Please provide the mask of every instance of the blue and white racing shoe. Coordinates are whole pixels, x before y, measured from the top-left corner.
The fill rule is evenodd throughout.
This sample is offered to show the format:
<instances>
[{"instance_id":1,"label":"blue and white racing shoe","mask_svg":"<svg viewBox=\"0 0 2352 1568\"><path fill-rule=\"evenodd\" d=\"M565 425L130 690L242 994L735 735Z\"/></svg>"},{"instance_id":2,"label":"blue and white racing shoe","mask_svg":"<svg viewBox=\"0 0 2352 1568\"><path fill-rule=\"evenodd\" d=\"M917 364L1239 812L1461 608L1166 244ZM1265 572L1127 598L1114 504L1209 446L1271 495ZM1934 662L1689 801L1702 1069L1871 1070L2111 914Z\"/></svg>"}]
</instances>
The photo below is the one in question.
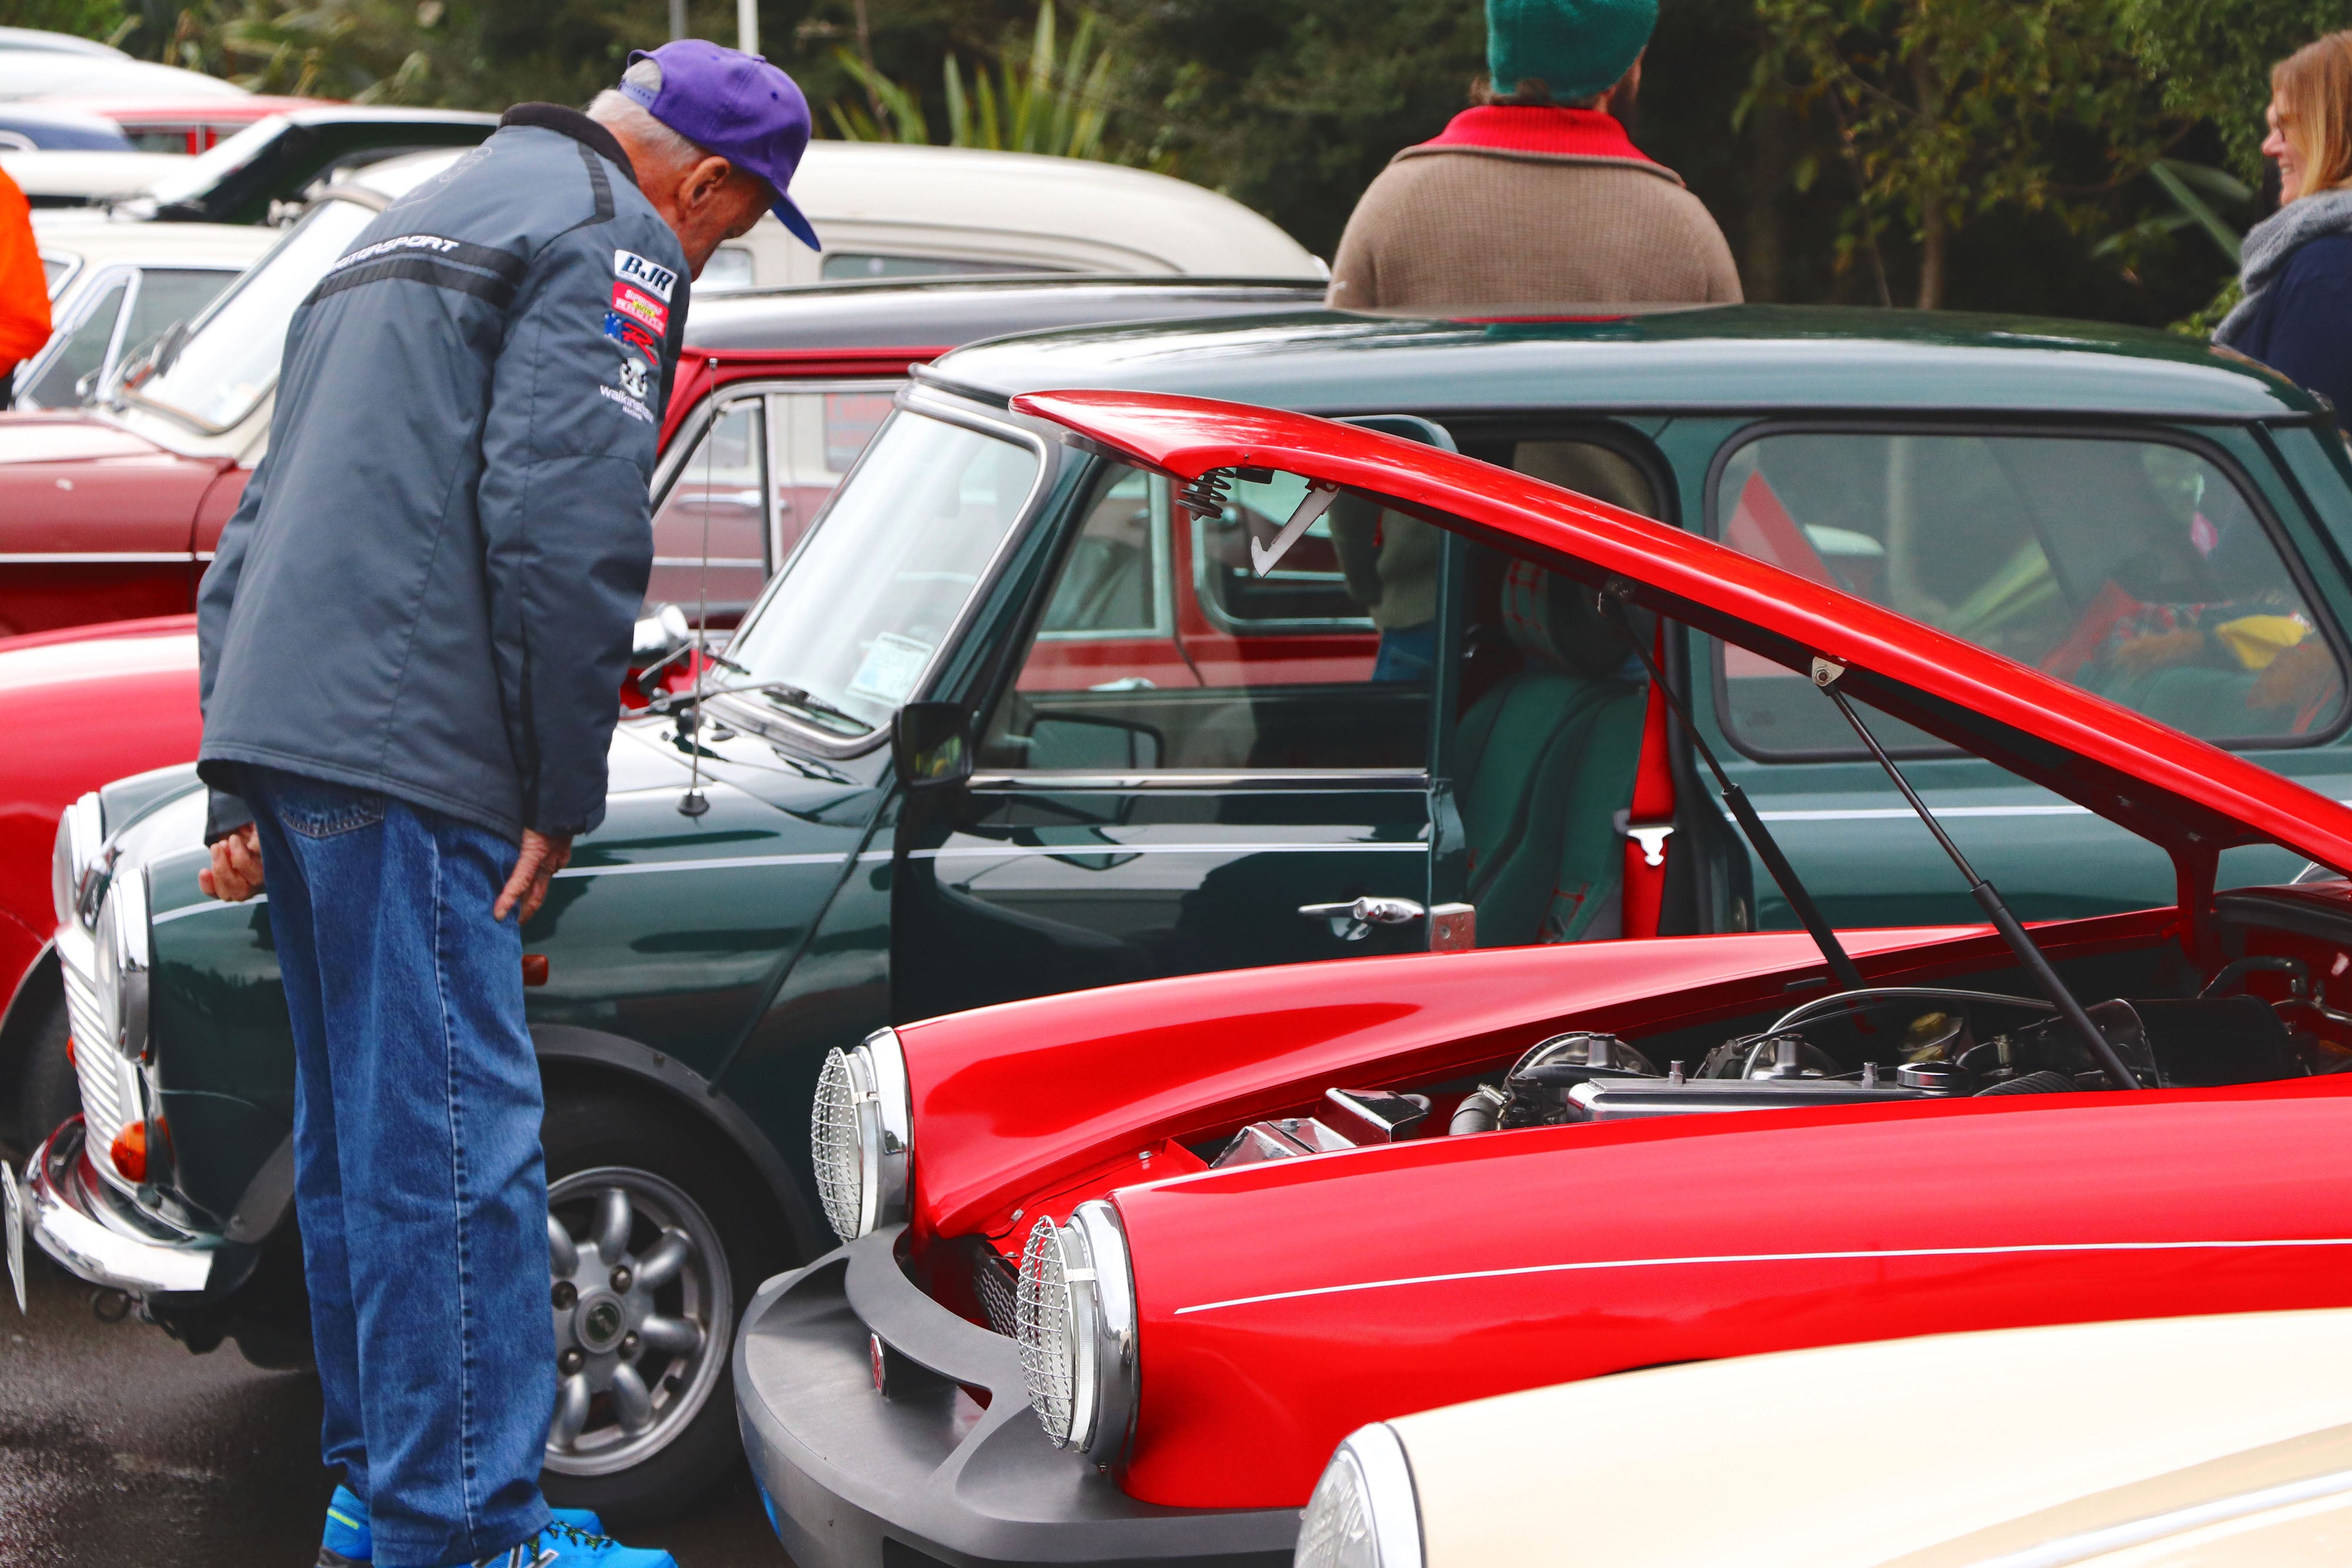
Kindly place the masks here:
<instances>
[{"instance_id":1,"label":"blue and white racing shoe","mask_svg":"<svg viewBox=\"0 0 2352 1568\"><path fill-rule=\"evenodd\" d=\"M369 1507L346 1488L338 1485L329 1505L318 1560L318 1568L356 1568L372 1563L372 1531ZM554 1521L593 1534L602 1531L601 1518L591 1510L551 1510Z\"/></svg>"},{"instance_id":2,"label":"blue and white racing shoe","mask_svg":"<svg viewBox=\"0 0 2352 1568\"><path fill-rule=\"evenodd\" d=\"M626 1547L606 1536L558 1521L533 1540L477 1562L472 1568L678 1568L673 1556L665 1551Z\"/></svg>"}]
</instances>

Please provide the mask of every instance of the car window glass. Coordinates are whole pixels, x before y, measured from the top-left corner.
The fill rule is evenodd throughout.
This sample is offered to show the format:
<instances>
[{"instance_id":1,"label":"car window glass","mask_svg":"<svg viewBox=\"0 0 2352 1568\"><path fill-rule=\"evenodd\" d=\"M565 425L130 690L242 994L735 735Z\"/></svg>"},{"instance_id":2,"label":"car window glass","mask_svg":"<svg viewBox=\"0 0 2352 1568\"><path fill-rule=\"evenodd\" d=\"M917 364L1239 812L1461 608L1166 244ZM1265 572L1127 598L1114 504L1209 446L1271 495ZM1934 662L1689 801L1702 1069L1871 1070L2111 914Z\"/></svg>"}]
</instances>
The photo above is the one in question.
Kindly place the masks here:
<instances>
[{"instance_id":1,"label":"car window glass","mask_svg":"<svg viewBox=\"0 0 2352 1568\"><path fill-rule=\"evenodd\" d=\"M1173 503L1166 481L1123 465L1106 464L1047 590L1030 648L983 729L982 766L1042 771L1416 768L1427 766L1429 660L1404 657L1346 593L1328 531L1319 537L1322 580L1279 613L1238 621L1208 602L1199 572L1172 573L1171 561L1199 559L1193 542L1204 527L1192 512ZM1266 484L1236 486L1226 514L1205 527L1229 535L1239 507L1262 508L1279 526L1307 487L1297 476L1276 475ZM1426 551L1427 583L1412 587L1434 607L1439 552ZM1368 501L1348 497L1370 518L1380 514ZM1426 640L1432 627L1399 629ZM1241 570L1249 571L1245 532Z\"/></svg>"},{"instance_id":2,"label":"car window glass","mask_svg":"<svg viewBox=\"0 0 2352 1568\"><path fill-rule=\"evenodd\" d=\"M743 248L726 245L714 252L706 262L702 273L692 280L692 292L707 294L748 288L754 285L752 252Z\"/></svg>"},{"instance_id":3,"label":"car window glass","mask_svg":"<svg viewBox=\"0 0 2352 1568\"><path fill-rule=\"evenodd\" d=\"M1040 473L1040 457L1029 445L924 415L901 411L877 435L874 451L830 506L825 524L805 541L728 650L744 682L783 682L791 687L755 698L799 723L848 740L879 728L914 691L1019 517Z\"/></svg>"},{"instance_id":4,"label":"car window glass","mask_svg":"<svg viewBox=\"0 0 2352 1568\"><path fill-rule=\"evenodd\" d=\"M775 500L771 560L783 563L891 412L897 383L879 383L866 387L829 391L779 392L771 396L772 486Z\"/></svg>"},{"instance_id":5,"label":"car window glass","mask_svg":"<svg viewBox=\"0 0 2352 1568\"><path fill-rule=\"evenodd\" d=\"M1713 499L1714 529L1731 548L1870 600L2074 684L2201 738L2226 743L2289 741L2331 729L2344 704L2339 663L2257 513L2226 471L2194 450L2153 441L2016 435L1787 433L1747 443L1726 463ZM1808 681L1756 656L1727 649L1723 656L1723 722L1750 751L1797 753L1851 749L1850 732ZM1903 731L1890 737L1910 745L1925 738Z\"/></svg>"},{"instance_id":6,"label":"car window glass","mask_svg":"<svg viewBox=\"0 0 2352 1568\"><path fill-rule=\"evenodd\" d=\"M79 402L76 382L102 366L130 285L127 277L110 282L61 344L57 345L40 376L21 394L25 405L50 408L75 407Z\"/></svg>"},{"instance_id":7,"label":"car window glass","mask_svg":"<svg viewBox=\"0 0 2352 1568\"><path fill-rule=\"evenodd\" d=\"M821 277L827 282L882 278L907 278L955 276L988 276L1048 273L1068 270L1060 267L967 257L882 255L848 252L827 252L821 264Z\"/></svg>"},{"instance_id":8,"label":"car window glass","mask_svg":"<svg viewBox=\"0 0 2352 1568\"><path fill-rule=\"evenodd\" d=\"M122 340L119 361L127 361L150 347L174 323L194 320L238 275L236 269L175 268L150 268L143 271Z\"/></svg>"},{"instance_id":9,"label":"car window glass","mask_svg":"<svg viewBox=\"0 0 2352 1568\"><path fill-rule=\"evenodd\" d=\"M46 285L53 293L58 281L73 270L75 263L71 258L45 256L40 258Z\"/></svg>"},{"instance_id":10,"label":"car window glass","mask_svg":"<svg viewBox=\"0 0 2352 1568\"><path fill-rule=\"evenodd\" d=\"M713 621L732 621L747 608L767 578L767 522L764 506L766 450L762 400L751 398L725 405L676 469L653 518L655 560L646 595L647 604L677 603L693 618L706 606Z\"/></svg>"},{"instance_id":11,"label":"car window glass","mask_svg":"<svg viewBox=\"0 0 2352 1568\"><path fill-rule=\"evenodd\" d=\"M1426 525L1349 501L1316 520L1263 576L1254 568L1251 541L1270 539L1307 495L1307 481L1296 475L1276 473L1265 479L1231 483L1223 513L1189 527L1193 590L1202 612L1222 633L1256 636L1318 635L1373 630L1378 623L1425 623L1434 617L1435 532ZM1380 579L1368 567L1384 548L1408 565L1384 614L1378 607ZM1352 581L1348 570L1351 559L1358 569Z\"/></svg>"},{"instance_id":12,"label":"car window glass","mask_svg":"<svg viewBox=\"0 0 2352 1568\"><path fill-rule=\"evenodd\" d=\"M320 203L202 317L170 367L135 388L138 400L209 427L224 428L242 419L275 383L291 316L330 266L349 248L375 214L355 202L338 200Z\"/></svg>"}]
</instances>

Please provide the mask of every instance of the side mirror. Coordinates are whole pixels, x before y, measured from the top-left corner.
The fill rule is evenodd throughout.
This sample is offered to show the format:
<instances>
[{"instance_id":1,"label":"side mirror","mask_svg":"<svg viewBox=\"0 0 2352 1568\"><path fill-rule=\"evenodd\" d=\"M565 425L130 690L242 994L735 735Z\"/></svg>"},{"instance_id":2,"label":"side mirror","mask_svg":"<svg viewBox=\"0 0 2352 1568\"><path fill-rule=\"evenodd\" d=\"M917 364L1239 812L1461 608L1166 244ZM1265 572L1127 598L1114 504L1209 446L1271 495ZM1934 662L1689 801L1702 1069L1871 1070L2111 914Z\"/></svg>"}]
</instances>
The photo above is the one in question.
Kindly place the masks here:
<instances>
[{"instance_id":1,"label":"side mirror","mask_svg":"<svg viewBox=\"0 0 2352 1568\"><path fill-rule=\"evenodd\" d=\"M962 782L972 773L974 747L971 716L961 705L944 702L913 702L901 706L893 720L892 754L899 779L909 789L936 788Z\"/></svg>"}]
</instances>

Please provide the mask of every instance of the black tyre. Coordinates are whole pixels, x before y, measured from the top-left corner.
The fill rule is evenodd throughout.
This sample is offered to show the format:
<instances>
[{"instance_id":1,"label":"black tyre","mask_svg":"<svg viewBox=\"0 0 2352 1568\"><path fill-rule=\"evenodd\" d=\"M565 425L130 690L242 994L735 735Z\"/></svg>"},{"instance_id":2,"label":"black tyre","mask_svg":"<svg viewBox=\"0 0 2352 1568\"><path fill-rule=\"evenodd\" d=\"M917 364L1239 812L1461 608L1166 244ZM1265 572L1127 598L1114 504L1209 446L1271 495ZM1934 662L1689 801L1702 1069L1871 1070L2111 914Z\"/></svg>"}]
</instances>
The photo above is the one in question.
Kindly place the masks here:
<instances>
[{"instance_id":1,"label":"black tyre","mask_svg":"<svg viewBox=\"0 0 2352 1568\"><path fill-rule=\"evenodd\" d=\"M69 1022L62 990L47 999L41 1011L29 1020L16 1099L18 1124L15 1131L20 1147L27 1157L56 1128L80 1110L79 1089L68 1048Z\"/></svg>"},{"instance_id":2,"label":"black tyre","mask_svg":"<svg viewBox=\"0 0 2352 1568\"><path fill-rule=\"evenodd\" d=\"M707 1129L646 1100L590 1092L555 1091L549 1095L542 1137L547 1165L559 1397L541 1484L552 1504L596 1509L615 1528L676 1513L698 1500L740 1469L740 1441L729 1363L735 1327L759 1282L790 1263L783 1223L749 1170Z\"/></svg>"}]
</instances>

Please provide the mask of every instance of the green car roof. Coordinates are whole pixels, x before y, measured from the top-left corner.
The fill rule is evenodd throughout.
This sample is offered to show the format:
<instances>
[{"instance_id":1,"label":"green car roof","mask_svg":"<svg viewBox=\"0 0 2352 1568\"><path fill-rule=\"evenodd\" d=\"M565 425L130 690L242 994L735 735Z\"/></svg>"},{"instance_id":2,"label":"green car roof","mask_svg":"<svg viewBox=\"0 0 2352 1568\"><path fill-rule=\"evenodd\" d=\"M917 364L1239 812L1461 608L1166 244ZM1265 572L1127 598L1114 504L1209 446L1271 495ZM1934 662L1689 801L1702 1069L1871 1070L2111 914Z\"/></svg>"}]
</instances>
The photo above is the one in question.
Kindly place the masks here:
<instances>
[{"instance_id":1,"label":"green car roof","mask_svg":"<svg viewBox=\"0 0 2352 1568\"><path fill-rule=\"evenodd\" d=\"M1446 320L1324 310L1056 331L993 340L961 349L920 373L925 380L1000 402L1019 392L1076 388L1134 390L1236 399L1297 410L1445 409L1464 412L1585 406L1618 411L1711 408L2153 415L2196 421L2323 419L2323 405L2283 375L2197 340L2155 329L2029 318L1860 308L1743 305L1653 309L1606 319Z\"/></svg>"}]
</instances>

